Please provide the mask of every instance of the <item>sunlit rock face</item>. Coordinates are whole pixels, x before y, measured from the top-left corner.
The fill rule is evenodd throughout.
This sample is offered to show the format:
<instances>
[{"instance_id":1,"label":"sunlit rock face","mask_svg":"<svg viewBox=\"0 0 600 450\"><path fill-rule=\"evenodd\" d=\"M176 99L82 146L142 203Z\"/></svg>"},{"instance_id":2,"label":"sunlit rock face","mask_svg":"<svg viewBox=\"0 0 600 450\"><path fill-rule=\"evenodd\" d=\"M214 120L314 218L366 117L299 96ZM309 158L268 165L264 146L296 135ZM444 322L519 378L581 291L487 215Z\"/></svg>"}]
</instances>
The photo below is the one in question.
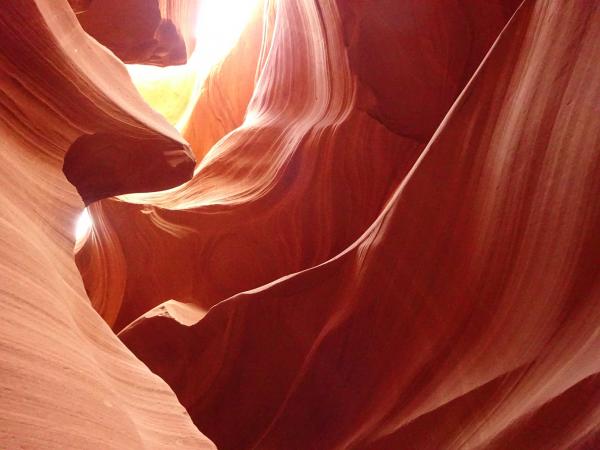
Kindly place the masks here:
<instances>
[{"instance_id":1,"label":"sunlit rock face","mask_svg":"<svg viewBox=\"0 0 600 450\"><path fill-rule=\"evenodd\" d=\"M168 385L132 355L90 305L73 258L73 227L84 201L161 186L165 189L191 177L194 161L186 143L168 123L144 103L129 80L122 64L80 28L66 0L5 1L0 9L0 129L0 297L3 309L0 330L0 447L8 449L86 448L103 449L147 448L214 448L213 444L198 431Z\"/></svg>"},{"instance_id":2,"label":"sunlit rock face","mask_svg":"<svg viewBox=\"0 0 600 450\"><path fill-rule=\"evenodd\" d=\"M174 448L362 450L433 449L592 449L600 447L600 73L600 2L567 0L411 1L375 0L238 0L10 1L0 12L0 124L4 217L0 218L3 318L0 330L2 356L0 442L9 448ZM84 204L88 206L74 243L75 221ZM159 38L168 22L167 42Z\"/></svg>"}]
</instances>

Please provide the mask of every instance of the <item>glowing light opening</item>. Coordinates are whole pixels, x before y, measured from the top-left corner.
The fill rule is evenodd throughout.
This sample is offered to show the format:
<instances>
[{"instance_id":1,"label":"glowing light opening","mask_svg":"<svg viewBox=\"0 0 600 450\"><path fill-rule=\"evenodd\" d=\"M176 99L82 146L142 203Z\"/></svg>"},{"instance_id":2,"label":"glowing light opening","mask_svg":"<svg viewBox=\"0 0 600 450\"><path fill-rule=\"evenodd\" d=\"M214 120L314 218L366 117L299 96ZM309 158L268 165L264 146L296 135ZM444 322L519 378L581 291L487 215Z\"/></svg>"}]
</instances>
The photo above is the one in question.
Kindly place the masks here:
<instances>
[{"instance_id":1,"label":"glowing light opening","mask_svg":"<svg viewBox=\"0 0 600 450\"><path fill-rule=\"evenodd\" d=\"M163 80L171 78L176 80L188 73L193 73L194 79L194 88L189 97L186 111L182 114L174 125L181 131L187 122L195 104L203 83L212 68L223 60L236 44L245 28L255 12L261 0L202 0L198 12L195 29L196 46L186 65L182 66L160 67L141 65L126 65L134 83L143 95L145 86L150 86ZM86 207L80 215L76 223L75 232L76 241L80 241L86 237L94 223ZM170 91L169 95L178 94Z\"/></svg>"},{"instance_id":2,"label":"glowing light opening","mask_svg":"<svg viewBox=\"0 0 600 450\"><path fill-rule=\"evenodd\" d=\"M197 58L202 67L210 68L222 60L231 50L235 45L257 6L259 0L203 0L199 9L195 30L196 40L196 49L191 59Z\"/></svg>"},{"instance_id":3,"label":"glowing light opening","mask_svg":"<svg viewBox=\"0 0 600 450\"><path fill-rule=\"evenodd\" d=\"M201 0L194 29L196 43L194 51L185 65L164 67L140 65L126 65L135 85L149 104L164 115L180 132L184 129L190 117L204 82L210 71L226 57L235 46L245 28L256 12L261 0Z\"/></svg>"},{"instance_id":4,"label":"glowing light opening","mask_svg":"<svg viewBox=\"0 0 600 450\"><path fill-rule=\"evenodd\" d=\"M75 233L76 241L79 241L85 237L90 230L92 226L92 219L89 213L87 208L85 208L80 215L77 220L75 228Z\"/></svg>"}]
</instances>

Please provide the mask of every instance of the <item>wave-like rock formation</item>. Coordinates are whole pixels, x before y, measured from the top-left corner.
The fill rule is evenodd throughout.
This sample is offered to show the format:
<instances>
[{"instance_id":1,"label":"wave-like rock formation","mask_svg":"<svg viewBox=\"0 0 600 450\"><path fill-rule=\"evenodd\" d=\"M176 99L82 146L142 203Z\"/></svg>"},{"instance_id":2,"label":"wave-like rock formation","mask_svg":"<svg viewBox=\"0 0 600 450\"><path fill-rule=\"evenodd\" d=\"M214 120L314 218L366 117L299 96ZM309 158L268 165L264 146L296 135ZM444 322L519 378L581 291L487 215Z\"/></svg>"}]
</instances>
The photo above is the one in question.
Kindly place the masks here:
<instances>
[{"instance_id":1,"label":"wave-like rock formation","mask_svg":"<svg viewBox=\"0 0 600 450\"><path fill-rule=\"evenodd\" d=\"M186 144L172 127L144 103L129 80L122 64L80 28L66 0L5 1L0 9L0 210L0 297L3 305L0 332L0 447L8 449L89 448L100 449L161 448L215 448L196 428L168 386L132 354L91 307L73 258L73 227L84 201L146 189L169 188L190 178L195 163Z\"/></svg>"},{"instance_id":2,"label":"wave-like rock formation","mask_svg":"<svg viewBox=\"0 0 600 450\"><path fill-rule=\"evenodd\" d=\"M597 372L600 364L598 266L599 132L597 126L600 83L592 62L599 56L600 8L587 3L526 2L516 13L434 135L408 174L396 173L401 180L387 204L359 238L328 261L217 303L196 325L190 326L158 316L139 321L120 334L129 347L174 388L198 426L222 448L521 448L592 448L600 418ZM325 204L318 211L330 221L344 217L347 228L360 219L357 207L352 215ZM243 239L236 234L229 279L237 279L243 262ZM314 241L300 244L303 249L317 247L323 231L332 236L344 235L337 229L309 228ZM355 188L345 176L349 198L383 181L380 168L377 178ZM357 161L358 150L346 144L334 161L347 167L344 155ZM393 161L374 140L370 139L371 160ZM274 234L299 240L303 230L286 227ZM551 410L566 402L581 410L561 416ZM252 259L257 279L266 258L262 254ZM302 199L322 200L324 188ZM216 279L211 259L204 268ZM197 302L203 303L209 294L199 291ZM320 163L318 174L326 174L327 164Z\"/></svg>"},{"instance_id":3,"label":"wave-like rock formation","mask_svg":"<svg viewBox=\"0 0 600 450\"><path fill-rule=\"evenodd\" d=\"M93 302L107 321L119 329L164 300L172 298L197 303L206 308L237 293L257 287L285 275L320 264L340 252L361 235L379 213L390 193L412 166L440 119L433 110L447 109L460 90L460 82L450 83L448 95L435 98L420 109L434 118L428 121L419 116L399 135L363 111L357 104L358 88L349 64L344 39L344 24L333 0L318 4L312 1L278 3L274 18L264 17L264 28L271 29L261 52L253 94L248 105L228 100L241 98L236 92L215 89L214 77L210 77L185 130L198 156L203 157L204 141L196 130L218 118L228 136L214 145L202 161L192 181L172 191L103 202L92 207L97 233L77 258ZM464 54L466 59L483 58L482 41L492 45L493 33L470 31L472 41L466 38L462 27L453 27L451 54ZM426 56L444 68L431 76L431 84L443 84L445 79L463 80L463 87L475 66L455 65L445 51ZM399 56L395 71L382 62L372 70L389 74L388 84L403 83L404 90L418 93L412 103L421 104L421 96L416 86L422 78L401 79L406 65L414 64L412 52ZM363 37L347 23L346 34L354 35L356 61L368 57ZM230 105L229 114L205 106L216 92L229 94L221 104ZM235 50L220 68L217 79L231 86L227 74L237 55ZM461 17L466 23L478 8L474 6L466 12L455 6L449 22ZM496 35L508 18L498 1L494 22ZM237 86L254 77L254 66L244 62ZM413 49L419 36L411 32L398 45ZM246 113L244 124L234 129L236 120L220 120L227 116L239 117L240 109ZM398 15L416 14L422 9L416 4L413 11L401 4ZM251 41L261 29L255 26L240 45ZM417 139L418 129L428 127L425 139ZM425 21L430 8L421 12ZM444 15L442 4L436 13ZM97 277L101 271L109 276Z\"/></svg>"},{"instance_id":4,"label":"wave-like rock formation","mask_svg":"<svg viewBox=\"0 0 600 450\"><path fill-rule=\"evenodd\" d=\"M129 68L136 88L164 118L143 103L118 60L79 28L66 0L14 2L0 13L2 87L3 185L0 202L11 214L1 221L4 317L2 328L2 433L9 445L135 448L187 447L230 449L396 450L401 449L592 449L600 447L600 74L600 3L590 0L404 0L260 0L235 46L212 69L201 65L203 42L193 43L191 17L202 2L143 0L69 2L84 28L123 60L164 66L186 62L165 51L139 52L169 16L170 30L189 46L187 64L153 71ZM86 204L94 223L73 252L72 224L81 205ZM133 30L122 35L119 23L130 23Z\"/></svg>"}]
</instances>

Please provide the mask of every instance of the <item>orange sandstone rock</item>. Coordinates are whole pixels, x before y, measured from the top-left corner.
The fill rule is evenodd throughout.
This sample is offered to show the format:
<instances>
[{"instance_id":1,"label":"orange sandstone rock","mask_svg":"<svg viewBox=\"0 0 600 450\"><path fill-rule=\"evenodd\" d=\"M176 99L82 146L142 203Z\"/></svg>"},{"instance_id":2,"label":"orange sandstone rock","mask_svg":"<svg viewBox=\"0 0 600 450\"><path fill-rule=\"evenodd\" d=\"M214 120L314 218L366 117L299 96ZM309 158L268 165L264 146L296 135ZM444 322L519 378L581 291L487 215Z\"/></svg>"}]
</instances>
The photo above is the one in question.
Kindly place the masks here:
<instances>
[{"instance_id":1,"label":"orange sandstone rock","mask_svg":"<svg viewBox=\"0 0 600 450\"><path fill-rule=\"evenodd\" d=\"M256 67L245 60L249 52L236 50L210 78L185 131L199 157L204 157L190 182L174 190L142 196L108 200L90 209L96 219L95 238L88 241L76 258L91 298L97 309L117 331L164 300L172 298L209 307L230 296L326 261L357 239L378 214L394 187L409 170L427 141L394 133L357 107L357 80L349 64L343 34L345 25L333 0L317 4L307 1L278 3L273 12L275 19L263 19L266 29L256 81L245 86L255 86L249 104L244 110L247 89L237 92L231 79L236 67L247 81ZM216 108L206 109L213 101L215 86L230 86L229 90L218 90L221 105L241 104L220 114ZM432 98L429 108L444 109L460 90L455 86L445 97ZM206 152L205 148L235 125L245 111L244 122ZM439 119L418 120L414 124L427 125L430 136ZM423 63L432 58L442 64L449 56L443 53L423 56ZM473 47L460 31L455 47ZM465 67L457 69L450 65L448 70L460 71L464 86L468 77ZM413 32L398 46L411 46L416 38ZM497 13L495 26L498 31L507 19ZM403 90L411 91L413 78L404 79ZM445 77L446 72L436 71L433 80ZM467 14L455 4L456 15ZM256 28L249 37L256 38ZM227 118L230 110L234 119Z\"/></svg>"},{"instance_id":2,"label":"orange sandstone rock","mask_svg":"<svg viewBox=\"0 0 600 450\"><path fill-rule=\"evenodd\" d=\"M600 368L600 294L598 257L600 220L600 130L597 119L600 100L600 80L595 63L600 57L600 5L593 2L526 1L512 18L415 163L398 184L386 205L361 236L329 260L221 301L193 326L164 318L145 318L119 335L133 351L172 386L196 423L220 448L303 449L576 448L595 448L600 434L598 376ZM269 228L273 240L286 235ZM232 277L241 262L231 260Z\"/></svg>"},{"instance_id":3,"label":"orange sandstone rock","mask_svg":"<svg viewBox=\"0 0 600 450\"><path fill-rule=\"evenodd\" d=\"M2 306L0 329L0 448L101 448L105 449L144 448L216 448L197 430L169 387L128 351L90 305L73 259L74 223L84 204L75 187L86 201L122 193L173 186L189 178L194 164L186 144L173 128L146 106L131 84L122 64L82 31L66 1L49 0L5 1L0 9L0 148L0 295Z\"/></svg>"},{"instance_id":4,"label":"orange sandstone rock","mask_svg":"<svg viewBox=\"0 0 600 450\"><path fill-rule=\"evenodd\" d=\"M584 0L437 0L263 0L235 46L217 66L199 68L200 53L192 54L197 3L178 0L12 0L0 10L0 239L0 289L4 312L0 330L0 448L212 448L229 449L394 450L409 449L592 449L600 445L600 236L600 76L600 3ZM122 64L94 37L125 61L159 65L188 64L153 71L150 79L137 78L138 66L128 68L143 98L165 116L151 110L132 85ZM86 203L94 224L77 246L74 265L73 221Z\"/></svg>"}]
</instances>

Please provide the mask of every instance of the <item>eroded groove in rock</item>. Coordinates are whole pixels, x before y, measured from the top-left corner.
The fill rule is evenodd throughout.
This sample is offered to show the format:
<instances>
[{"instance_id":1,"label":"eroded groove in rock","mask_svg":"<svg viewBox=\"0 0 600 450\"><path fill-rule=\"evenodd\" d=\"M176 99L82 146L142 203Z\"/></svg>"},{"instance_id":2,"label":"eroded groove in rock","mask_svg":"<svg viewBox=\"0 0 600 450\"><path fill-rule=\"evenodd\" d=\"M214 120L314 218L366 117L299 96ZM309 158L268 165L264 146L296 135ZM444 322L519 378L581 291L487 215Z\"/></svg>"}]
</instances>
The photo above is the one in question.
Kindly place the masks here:
<instances>
[{"instance_id":1,"label":"eroded groove in rock","mask_svg":"<svg viewBox=\"0 0 600 450\"><path fill-rule=\"evenodd\" d=\"M73 259L74 223L84 203L63 173L63 160L70 146L87 136L118 136L132 145L152 141L145 158L135 157L136 167L116 147L104 146L100 162L93 148L80 148L70 171L75 176L93 173L92 160L111 169L101 173L106 183L98 193L96 184L86 185L88 179L73 179L88 198L138 191L138 183L122 175L134 170L144 177L143 188L151 189L172 186L191 176L192 157L185 142L164 119L148 108L131 84L123 65L82 31L66 0L4 1L0 10L0 236L0 297L3 305L0 332L0 447L5 448L215 448L209 440L199 433L169 387L129 352L90 305ZM187 174L180 171L180 164L188 165Z\"/></svg>"},{"instance_id":2,"label":"eroded groove in rock","mask_svg":"<svg viewBox=\"0 0 600 450\"><path fill-rule=\"evenodd\" d=\"M267 42L244 123L215 145L204 157L192 181L172 191L103 202L103 206L91 210L103 227L95 227L96 239L89 241L78 256L78 263L91 296L108 307L102 313L117 330L166 299L172 298L197 303L206 308L238 292L255 288L280 277L318 264L340 252L365 230L380 211L389 194L411 167L426 143L394 134L356 107L355 77L347 61L342 22L335 1L276 2L273 21L265 20ZM118 264L128 268L124 291L96 279L107 271L110 248L102 248L103 234L110 235L123 251L114 251L125 258ZM198 140L196 131L215 122L202 113L202 98L185 131L191 142L204 147L207 138ZM224 64L244 64L241 72L248 76L246 61L234 52ZM414 121L433 132L437 118L423 120L420 116ZM430 100L436 110L448 105L448 96ZM223 92L228 98L239 99L240 93L232 90ZM403 89L410 90L415 77L404 79ZM507 19L497 14L496 29L500 29ZM470 48L471 44L461 33L459 44ZM445 61L449 54L441 52L432 57ZM411 46L415 37L411 35L401 45ZM226 83L228 70L224 67L215 77L223 75ZM457 70L466 84L465 68ZM396 74L391 73L388 83L395 83ZM462 10L454 4L457 16ZM456 87L450 96L459 94ZM437 72L438 79L446 74Z\"/></svg>"},{"instance_id":3,"label":"eroded groove in rock","mask_svg":"<svg viewBox=\"0 0 600 450\"><path fill-rule=\"evenodd\" d=\"M597 123L600 85L595 62L600 58L600 5L593 2L526 1L511 21L406 178L399 185L381 214L358 240L329 261L220 302L192 327L163 317L142 319L119 335L130 348L173 387L199 427L222 448L362 448L385 449L410 448L588 448L598 437L597 377L600 370L600 300L598 258L600 219L600 130ZM441 418L424 433L417 431L434 415Z\"/></svg>"},{"instance_id":4,"label":"eroded groove in rock","mask_svg":"<svg viewBox=\"0 0 600 450\"><path fill-rule=\"evenodd\" d=\"M225 18L223 2L172 0L9 0L0 10L0 295L4 307L0 337L0 447L65 448L211 448L232 449L396 450L401 449L591 449L600 443L600 176L600 76L600 3L586 0L404 0L267 0L229 3L237 31L224 38L209 16ZM82 281L73 260L73 223L85 203L93 220L89 233L75 244ZM125 60L145 63L124 68L107 47ZM199 36L222 36L215 46Z\"/></svg>"}]
</instances>

